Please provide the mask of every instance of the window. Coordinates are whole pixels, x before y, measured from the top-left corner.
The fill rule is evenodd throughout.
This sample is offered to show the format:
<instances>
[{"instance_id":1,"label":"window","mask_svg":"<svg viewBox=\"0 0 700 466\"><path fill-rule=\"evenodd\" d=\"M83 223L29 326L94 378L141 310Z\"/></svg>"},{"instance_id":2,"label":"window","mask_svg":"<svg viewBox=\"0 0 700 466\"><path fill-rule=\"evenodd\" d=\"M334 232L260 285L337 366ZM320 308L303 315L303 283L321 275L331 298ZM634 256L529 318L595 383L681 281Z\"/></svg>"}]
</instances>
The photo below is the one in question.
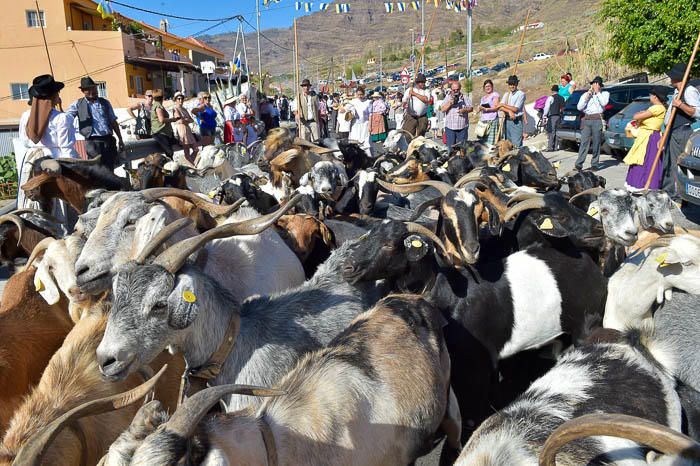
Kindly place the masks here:
<instances>
[{"instance_id":1,"label":"window","mask_svg":"<svg viewBox=\"0 0 700 466\"><path fill-rule=\"evenodd\" d=\"M11 83L11 95L13 100L29 100L28 90L29 86L28 83Z\"/></svg>"},{"instance_id":2,"label":"window","mask_svg":"<svg viewBox=\"0 0 700 466\"><path fill-rule=\"evenodd\" d=\"M638 98L642 98L644 97L648 98L651 90L651 88L639 88L637 89L632 89L630 92L630 100L634 100Z\"/></svg>"},{"instance_id":3,"label":"window","mask_svg":"<svg viewBox=\"0 0 700 466\"><path fill-rule=\"evenodd\" d=\"M627 90L620 90L616 91L610 91L610 97L609 102L616 104L627 104L629 101L629 95Z\"/></svg>"},{"instance_id":4,"label":"window","mask_svg":"<svg viewBox=\"0 0 700 466\"><path fill-rule=\"evenodd\" d=\"M36 10L26 10L26 16L27 26L33 28L46 27L44 11L39 10L38 14Z\"/></svg>"},{"instance_id":5,"label":"window","mask_svg":"<svg viewBox=\"0 0 700 466\"><path fill-rule=\"evenodd\" d=\"M139 95L144 94L144 82L143 77L139 76L135 76L134 79L135 79L136 89L136 94Z\"/></svg>"},{"instance_id":6,"label":"window","mask_svg":"<svg viewBox=\"0 0 700 466\"><path fill-rule=\"evenodd\" d=\"M107 86L106 82L96 82L99 97L106 98L108 97L107 92Z\"/></svg>"}]
</instances>

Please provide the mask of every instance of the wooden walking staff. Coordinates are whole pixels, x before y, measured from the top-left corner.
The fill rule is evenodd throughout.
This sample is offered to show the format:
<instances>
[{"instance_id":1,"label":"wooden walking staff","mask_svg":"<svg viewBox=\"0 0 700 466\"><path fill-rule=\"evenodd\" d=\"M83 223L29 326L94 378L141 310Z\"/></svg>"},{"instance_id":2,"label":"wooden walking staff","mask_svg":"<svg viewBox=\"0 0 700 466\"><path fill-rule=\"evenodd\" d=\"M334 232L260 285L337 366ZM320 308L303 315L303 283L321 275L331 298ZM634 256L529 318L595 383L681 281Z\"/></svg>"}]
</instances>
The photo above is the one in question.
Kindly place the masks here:
<instances>
[{"instance_id":1,"label":"wooden walking staff","mask_svg":"<svg viewBox=\"0 0 700 466\"><path fill-rule=\"evenodd\" d=\"M295 62L295 71L296 87L295 91L297 107L297 116L296 114L295 119L297 126L297 136L301 137L301 132L300 128L301 122L299 117L300 113L299 109L300 101L301 96L299 90L300 81L299 76L299 60L298 45L297 24L297 20L295 17L294 22L294 40Z\"/></svg>"},{"instance_id":2,"label":"wooden walking staff","mask_svg":"<svg viewBox=\"0 0 700 466\"><path fill-rule=\"evenodd\" d=\"M653 176L661 157L664 148L671 132L670 128L671 128L678 109L677 107L672 107L671 114L664 133L658 147L656 156L647 180L644 189L649 189ZM696 40L691 56L686 69L679 93L679 98L682 98L686 88L692 66L695 60L700 42L700 31Z\"/></svg>"},{"instance_id":3,"label":"wooden walking staff","mask_svg":"<svg viewBox=\"0 0 700 466\"><path fill-rule=\"evenodd\" d=\"M525 21L522 32L517 55L515 62L515 66L513 74L517 76L518 63L520 59L523 46L524 42L525 34L529 23L529 19L532 9L528 8ZM504 126L505 120L505 114L503 118L499 118L499 127L496 139L494 140L497 142L501 139L502 131Z\"/></svg>"}]
</instances>

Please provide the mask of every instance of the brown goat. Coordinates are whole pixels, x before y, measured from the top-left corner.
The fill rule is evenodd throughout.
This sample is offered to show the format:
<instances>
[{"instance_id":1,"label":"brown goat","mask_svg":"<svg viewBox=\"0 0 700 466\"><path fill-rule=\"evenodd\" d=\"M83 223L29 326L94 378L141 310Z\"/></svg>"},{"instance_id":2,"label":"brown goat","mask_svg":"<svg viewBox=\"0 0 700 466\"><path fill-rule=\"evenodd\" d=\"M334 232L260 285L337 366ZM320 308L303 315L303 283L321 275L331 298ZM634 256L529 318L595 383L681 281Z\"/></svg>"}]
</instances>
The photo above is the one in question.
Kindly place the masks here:
<instances>
[{"instance_id":1,"label":"brown goat","mask_svg":"<svg viewBox=\"0 0 700 466\"><path fill-rule=\"evenodd\" d=\"M30 437L69 410L85 402L123 392L139 384L143 380L140 375L134 374L122 382L106 382L100 374L95 355L96 349L103 336L107 321L107 314L89 316L80 321L67 336L63 345L51 359L38 385L16 412L0 447L0 465L11 464L19 450ZM121 410L83 418L77 421L74 428L64 429L48 449L42 463L56 465L96 464L111 444L130 423L139 406L132 406ZM179 374L175 364L170 366L159 383L160 391L156 388L156 396L164 396L173 402L177 394ZM175 405L170 403L170 408L174 409Z\"/></svg>"},{"instance_id":2,"label":"brown goat","mask_svg":"<svg viewBox=\"0 0 700 466\"><path fill-rule=\"evenodd\" d=\"M287 244L298 257L304 268L306 277L310 278L315 272L318 266L329 257L334 246L333 234L326 225L311 215L299 214L295 215L284 215L275 224L276 230Z\"/></svg>"},{"instance_id":3,"label":"brown goat","mask_svg":"<svg viewBox=\"0 0 700 466\"><path fill-rule=\"evenodd\" d=\"M36 245L44 239L50 236L49 232L13 214L8 214L0 217L0 261L12 264L15 258L22 257L28 257L34 249ZM21 232L19 226L21 223Z\"/></svg>"},{"instance_id":4,"label":"brown goat","mask_svg":"<svg viewBox=\"0 0 700 466\"><path fill-rule=\"evenodd\" d=\"M67 311L68 303L64 296L54 305L49 305L35 289L34 278L36 269L32 267L27 270L16 273L7 281L0 306L0 388L0 434L4 434L12 415L32 386L38 383L44 369L52 356L60 346L73 325Z\"/></svg>"},{"instance_id":5,"label":"brown goat","mask_svg":"<svg viewBox=\"0 0 700 466\"><path fill-rule=\"evenodd\" d=\"M424 167L420 160L414 157L410 157L403 163L395 168L389 173L387 173L385 177L387 181L396 184L406 184L425 181L428 181L430 178L426 170L424 172Z\"/></svg>"},{"instance_id":6,"label":"brown goat","mask_svg":"<svg viewBox=\"0 0 700 466\"><path fill-rule=\"evenodd\" d=\"M86 208L86 200L84 195L94 187L84 186L76 181L60 175L51 173L42 173L31 178L25 183L21 187L25 192L28 198L38 202L47 203L50 199L58 198L63 200L79 213L84 213Z\"/></svg>"}]
</instances>

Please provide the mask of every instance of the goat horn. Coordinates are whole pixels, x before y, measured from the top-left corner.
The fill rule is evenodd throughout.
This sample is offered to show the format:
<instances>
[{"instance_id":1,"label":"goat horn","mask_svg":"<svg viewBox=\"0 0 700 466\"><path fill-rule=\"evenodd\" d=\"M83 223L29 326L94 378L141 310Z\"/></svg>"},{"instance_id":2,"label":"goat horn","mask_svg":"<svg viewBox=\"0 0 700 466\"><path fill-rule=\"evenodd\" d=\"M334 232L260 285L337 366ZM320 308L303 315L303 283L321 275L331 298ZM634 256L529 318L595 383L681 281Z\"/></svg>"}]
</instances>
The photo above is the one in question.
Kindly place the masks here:
<instances>
[{"instance_id":1,"label":"goat horn","mask_svg":"<svg viewBox=\"0 0 700 466\"><path fill-rule=\"evenodd\" d=\"M310 149L315 153L320 155L321 154L336 152L340 151L335 149L330 149L314 144L298 137L295 137L292 144Z\"/></svg>"},{"instance_id":2,"label":"goat horn","mask_svg":"<svg viewBox=\"0 0 700 466\"><path fill-rule=\"evenodd\" d=\"M589 436L613 436L627 439L650 447L665 454L675 455L700 461L700 445L692 439L665 426L637 417L621 414L589 414L569 421L558 427L548 438L540 455L539 462L540 466L556 466L556 454L561 447L572 441Z\"/></svg>"},{"instance_id":3,"label":"goat horn","mask_svg":"<svg viewBox=\"0 0 700 466\"><path fill-rule=\"evenodd\" d=\"M481 172L481 168L477 168L462 176L454 185L455 188L460 188L464 184L468 182L475 181L479 180L482 177Z\"/></svg>"},{"instance_id":4,"label":"goat horn","mask_svg":"<svg viewBox=\"0 0 700 466\"><path fill-rule=\"evenodd\" d=\"M427 237L435 243L440 249L444 257L449 261L449 257L446 248L444 244L438 236L433 232L424 226L417 223L411 222L405 222L406 225L409 232L423 235Z\"/></svg>"},{"instance_id":5,"label":"goat horn","mask_svg":"<svg viewBox=\"0 0 700 466\"><path fill-rule=\"evenodd\" d=\"M52 237L46 237L36 244L36 245L32 251L24 269L25 270L32 266L33 262L37 260L38 256L47 250L50 245L55 241L58 241Z\"/></svg>"},{"instance_id":6,"label":"goat horn","mask_svg":"<svg viewBox=\"0 0 700 466\"><path fill-rule=\"evenodd\" d=\"M382 180L377 180L380 185L389 191L401 194L411 194L422 190L426 187L432 187L438 190L442 196L446 196L450 191L454 189L452 186L447 183L441 181L431 180L418 182L399 185L386 182Z\"/></svg>"},{"instance_id":7,"label":"goat horn","mask_svg":"<svg viewBox=\"0 0 700 466\"><path fill-rule=\"evenodd\" d=\"M95 157L90 159L79 159L64 157L55 159L60 163L72 164L76 165L80 164L89 165L96 165L101 163L101 154Z\"/></svg>"},{"instance_id":8,"label":"goat horn","mask_svg":"<svg viewBox=\"0 0 700 466\"><path fill-rule=\"evenodd\" d=\"M144 264L145 262L151 254L174 234L193 223L190 218L181 218L165 226L150 240L135 260L137 264Z\"/></svg>"},{"instance_id":9,"label":"goat horn","mask_svg":"<svg viewBox=\"0 0 700 466\"><path fill-rule=\"evenodd\" d=\"M297 203L301 200L302 195L296 194L283 206L273 213L256 218L240 222L221 225L194 237L183 240L173 245L158 256L154 262L174 274L183 266L187 258L202 247L208 242L215 239L239 235L254 235L260 233L274 223Z\"/></svg>"},{"instance_id":10,"label":"goat horn","mask_svg":"<svg viewBox=\"0 0 700 466\"><path fill-rule=\"evenodd\" d=\"M524 211L532 209L536 209L545 207L545 203L544 198L535 198L526 200L515 205L508 209L504 216L503 221L506 222L510 221L510 219L516 216L520 213Z\"/></svg>"},{"instance_id":11,"label":"goat horn","mask_svg":"<svg viewBox=\"0 0 700 466\"><path fill-rule=\"evenodd\" d=\"M10 222L16 225L18 229L18 237L17 246L19 246L24 232L24 221L18 216L12 213L10 214L0 215L0 224L7 222Z\"/></svg>"},{"instance_id":12,"label":"goat horn","mask_svg":"<svg viewBox=\"0 0 700 466\"><path fill-rule=\"evenodd\" d=\"M401 129L397 129L396 131L402 133L403 133L410 138L407 142L411 142L414 138L413 134L405 130Z\"/></svg>"},{"instance_id":13,"label":"goat horn","mask_svg":"<svg viewBox=\"0 0 700 466\"><path fill-rule=\"evenodd\" d=\"M544 198L544 195L540 193L532 193L522 192L510 197L507 203L508 206L512 205L516 203L530 199L537 199Z\"/></svg>"},{"instance_id":14,"label":"goat horn","mask_svg":"<svg viewBox=\"0 0 700 466\"><path fill-rule=\"evenodd\" d=\"M149 188L141 192L147 202L152 202L167 197L176 197L187 201L193 204L197 207L208 212L211 216L228 216L237 210L238 206L225 206L214 204L198 196L195 192L174 188Z\"/></svg>"},{"instance_id":15,"label":"goat horn","mask_svg":"<svg viewBox=\"0 0 700 466\"><path fill-rule=\"evenodd\" d=\"M62 222L55 217L43 211L37 209L27 208L19 209L11 212L10 213L18 216L24 214L30 213L35 215L40 216L54 223L59 224Z\"/></svg>"},{"instance_id":16,"label":"goat horn","mask_svg":"<svg viewBox=\"0 0 700 466\"><path fill-rule=\"evenodd\" d=\"M569 200L570 203L574 201L575 199L584 195L593 194L597 196L601 194L601 193L605 191L605 189L601 187L593 187L595 188L590 188L580 192L571 197Z\"/></svg>"},{"instance_id":17,"label":"goat horn","mask_svg":"<svg viewBox=\"0 0 700 466\"><path fill-rule=\"evenodd\" d=\"M86 416L101 414L129 406L145 396L154 388L159 379L168 367L167 363L153 378L135 388L123 393L90 401L76 407L65 413L32 436L20 449L13 463L18 466L41 466L42 458L49 446L65 425Z\"/></svg>"},{"instance_id":18,"label":"goat horn","mask_svg":"<svg viewBox=\"0 0 700 466\"><path fill-rule=\"evenodd\" d=\"M271 397L285 395L285 391L254 386L234 384L230 384L207 388L195 394L184 402L177 410L165 425L165 429L171 433L175 434L181 438L186 439L192 436L197 425L211 408L215 404L223 397L230 394L241 395Z\"/></svg>"}]
</instances>

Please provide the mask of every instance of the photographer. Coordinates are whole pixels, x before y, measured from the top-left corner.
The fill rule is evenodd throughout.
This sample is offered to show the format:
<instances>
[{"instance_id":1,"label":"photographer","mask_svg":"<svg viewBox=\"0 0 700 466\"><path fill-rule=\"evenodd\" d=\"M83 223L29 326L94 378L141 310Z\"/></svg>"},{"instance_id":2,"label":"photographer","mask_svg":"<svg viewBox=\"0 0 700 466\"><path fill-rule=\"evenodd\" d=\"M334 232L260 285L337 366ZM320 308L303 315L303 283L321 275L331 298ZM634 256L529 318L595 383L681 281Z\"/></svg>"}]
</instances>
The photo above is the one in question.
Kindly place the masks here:
<instances>
[{"instance_id":1,"label":"photographer","mask_svg":"<svg viewBox=\"0 0 700 466\"><path fill-rule=\"evenodd\" d=\"M445 113L446 143L449 149L456 144L462 144L467 140L468 128L469 124L468 117L469 112L473 111L472 103L468 96L461 93L461 86L458 81L451 84L451 89L448 93L440 109Z\"/></svg>"},{"instance_id":2,"label":"photographer","mask_svg":"<svg viewBox=\"0 0 700 466\"><path fill-rule=\"evenodd\" d=\"M592 140L592 151L591 168L594 172L599 169L599 160L603 135L604 114L605 107L609 101L609 93L602 90L603 86L603 81L601 77L597 76L590 83L591 87L586 93L582 95L577 105L577 109L584 113L581 124L581 141L578 156L575 165L576 170L582 170Z\"/></svg>"}]
</instances>

